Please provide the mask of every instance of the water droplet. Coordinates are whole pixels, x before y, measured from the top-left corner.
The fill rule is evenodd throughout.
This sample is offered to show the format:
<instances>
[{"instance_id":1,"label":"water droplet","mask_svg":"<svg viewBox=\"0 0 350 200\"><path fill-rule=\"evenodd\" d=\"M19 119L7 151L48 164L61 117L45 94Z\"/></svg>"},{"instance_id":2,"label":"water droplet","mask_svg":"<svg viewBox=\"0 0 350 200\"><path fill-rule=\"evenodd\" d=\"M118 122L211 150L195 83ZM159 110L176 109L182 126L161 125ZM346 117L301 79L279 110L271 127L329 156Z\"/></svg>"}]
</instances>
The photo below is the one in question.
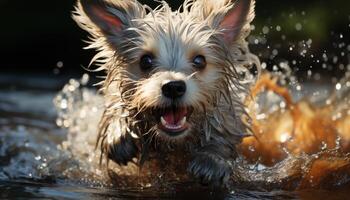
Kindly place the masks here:
<instances>
[{"instance_id":1,"label":"water droplet","mask_svg":"<svg viewBox=\"0 0 350 200\"><path fill-rule=\"evenodd\" d=\"M287 107L286 106L286 103L283 101L280 102L280 107L283 108Z\"/></svg>"},{"instance_id":2,"label":"water droplet","mask_svg":"<svg viewBox=\"0 0 350 200\"><path fill-rule=\"evenodd\" d=\"M300 91L301 89L301 85L297 85L296 88L297 91Z\"/></svg>"},{"instance_id":3,"label":"water droplet","mask_svg":"<svg viewBox=\"0 0 350 200\"><path fill-rule=\"evenodd\" d=\"M56 63L56 65L58 68L62 68L64 65L65 64L61 61L60 61Z\"/></svg>"},{"instance_id":4,"label":"water droplet","mask_svg":"<svg viewBox=\"0 0 350 200\"><path fill-rule=\"evenodd\" d=\"M302 30L302 24L301 23L298 23L295 25L295 29L298 31Z\"/></svg>"},{"instance_id":5,"label":"water droplet","mask_svg":"<svg viewBox=\"0 0 350 200\"><path fill-rule=\"evenodd\" d=\"M275 57L278 53L278 50L276 49L275 48L272 52L272 53Z\"/></svg>"},{"instance_id":6,"label":"water droplet","mask_svg":"<svg viewBox=\"0 0 350 200\"><path fill-rule=\"evenodd\" d=\"M312 76L312 71L310 70L307 71L307 76L310 77Z\"/></svg>"},{"instance_id":7,"label":"water droplet","mask_svg":"<svg viewBox=\"0 0 350 200\"><path fill-rule=\"evenodd\" d=\"M341 137L339 136L337 136L336 141L336 148L334 149L339 150L341 147Z\"/></svg>"},{"instance_id":8,"label":"water droplet","mask_svg":"<svg viewBox=\"0 0 350 200\"><path fill-rule=\"evenodd\" d=\"M346 84L347 87L350 87L350 81L347 81Z\"/></svg>"},{"instance_id":9,"label":"water droplet","mask_svg":"<svg viewBox=\"0 0 350 200\"><path fill-rule=\"evenodd\" d=\"M278 32L281 31L281 26L278 25L277 24L276 29Z\"/></svg>"},{"instance_id":10,"label":"water droplet","mask_svg":"<svg viewBox=\"0 0 350 200\"><path fill-rule=\"evenodd\" d=\"M343 86L339 83L338 82L335 86L336 90L340 90L342 87Z\"/></svg>"},{"instance_id":11,"label":"water droplet","mask_svg":"<svg viewBox=\"0 0 350 200\"><path fill-rule=\"evenodd\" d=\"M82 85L87 85L88 82L90 78L88 74L85 73L85 75L84 73L80 81Z\"/></svg>"},{"instance_id":12,"label":"water droplet","mask_svg":"<svg viewBox=\"0 0 350 200\"><path fill-rule=\"evenodd\" d=\"M266 118L266 114L264 113L257 115L256 118L257 120L261 120Z\"/></svg>"},{"instance_id":13,"label":"water droplet","mask_svg":"<svg viewBox=\"0 0 350 200\"><path fill-rule=\"evenodd\" d=\"M264 26L262 30L263 34L268 34L269 32L269 28L266 26Z\"/></svg>"},{"instance_id":14,"label":"water droplet","mask_svg":"<svg viewBox=\"0 0 350 200\"><path fill-rule=\"evenodd\" d=\"M300 53L300 55L304 57L307 52L306 48L305 50L304 48Z\"/></svg>"},{"instance_id":15,"label":"water droplet","mask_svg":"<svg viewBox=\"0 0 350 200\"><path fill-rule=\"evenodd\" d=\"M60 104L60 108L63 109L67 109L68 105L68 103L66 99L62 99L61 103Z\"/></svg>"},{"instance_id":16,"label":"water droplet","mask_svg":"<svg viewBox=\"0 0 350 200\"><path fill-rule=\"evenodd\" d=\"M61 119L57 118L59 119L56 119L56 122L57 126L62 127L63 123Z\"/></svg>"},{"instance_id":17,"label":"water droplet","mask_svg":"<svg viewBox=\"0 0 350 200\"><path fill-rule=\"evenodd\" d=\"M151 183L148 183L144 186L149 187L153 186L152 185Z\"/></svg>"},{"instance_id":18,"label":"water droplet","mask_svg":"<svg viewBox=\"0 0 350 200\"><path fill-rule=\"evenodd\" d=\"M280 142L284 143L285 142L289 140L290 138L290 134L286 132L287 133L282 133L280 136Z\"/></svg>"},{"instance_id":19,"label":"water droplet","mask_svg":"<svg viewBox=\"0 0 350 200\"><path fill-rule=\"evenodd\" d=\"M338 58L339 57L335 56L333 58L333 62L335 65L338 61Z\"/></svg>"},{"instance_id":20,"label":"water droplet","mask_svg":"<svg viewBox=\"0 0 350 200\"><path fill-rule=\"evenodd\" d=\"M325 62L328 61L328 58L326 53L324 53L323 52L322 57Z\"/></svg>"},{"instance_id":21,"label":"water droplet","mask_svg":"<svg viewBox=\"0 0 350 200\"><path fill-rule=\"evenodd\" d=\"M278 71L278 69L277 65L273 65L273 71Z\"/></svg>"},{"instance_id":22,"label":"water droplet","mask_svg":"<svg viewBox=\"0 0 350 200\"><path fill-rule=\"evenodd\" d=\"M310 47L312 43L312 39L310 37L310 40L309 38L307 42L306 42L308 45Z\"/></svg>"},{"instance_id":23,"label":"water droplet","mask_svg":"<svg viewBox=\"0 0 350 200\"><path fill-rule=\"evenodd\" d=\"M248 149L249 151L254 152L255 152L255 150L254 146L249 146Z\"/></svg>"}]
</instances>

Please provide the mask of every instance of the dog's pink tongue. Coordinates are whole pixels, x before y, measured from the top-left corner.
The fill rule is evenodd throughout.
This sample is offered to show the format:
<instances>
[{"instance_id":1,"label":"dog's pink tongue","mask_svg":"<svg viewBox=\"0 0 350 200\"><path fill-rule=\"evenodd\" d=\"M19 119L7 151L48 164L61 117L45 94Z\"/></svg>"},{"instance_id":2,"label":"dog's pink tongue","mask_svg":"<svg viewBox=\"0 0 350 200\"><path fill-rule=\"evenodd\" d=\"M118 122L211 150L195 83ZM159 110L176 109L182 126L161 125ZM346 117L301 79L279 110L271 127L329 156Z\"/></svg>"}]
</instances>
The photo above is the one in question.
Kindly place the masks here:
<instances>
[{"instance_id":1,"label":"dog's pink tongue","mask_svg":"<svg viewBox=\"0 0 350 200\"><path fill-rule=\"evenodd\" d=\"M187 112L187 111L186 107L182 107L184 108L179 108L174 111L173 109L169 109L163 116L164 120L169 124L175 125L186 116Z\"/></svg>"}]
</instances>

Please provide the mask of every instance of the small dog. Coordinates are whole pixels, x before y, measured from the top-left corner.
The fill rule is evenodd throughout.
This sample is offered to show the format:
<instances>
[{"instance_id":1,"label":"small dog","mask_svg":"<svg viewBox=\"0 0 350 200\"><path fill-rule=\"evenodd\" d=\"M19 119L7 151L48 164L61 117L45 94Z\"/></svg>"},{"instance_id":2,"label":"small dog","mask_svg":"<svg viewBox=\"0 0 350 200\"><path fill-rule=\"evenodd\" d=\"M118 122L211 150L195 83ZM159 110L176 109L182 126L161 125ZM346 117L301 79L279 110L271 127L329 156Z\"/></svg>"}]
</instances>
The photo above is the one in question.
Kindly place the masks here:
<instances>
[{"instance_id":1,"label":"small dog","mask_svg":"<svg viewBox=\"0 0 350 200\"><path fill-rule=\"evenodd\" d=\"M137 160L140 166L149 159L149 153L171 153L168 149L189 154L187 172L206 183L225 183L232 173L234 161L236 157L236 146L249 130L243 119L247 117L242 101L248 90L244 85L240 72L250 66L255 58L249 51L246 39L250 31L250 23L254 17L254 0L186 0L179 10L173 12L166 2L162 2L160 6L154 10L134 0L79 0L73 17L83 29L91 34L91 42L88 47L99 51L92 61L100 67L96 70L104 70L106 74L101 89L106 101L106 108L100 123L97 145L101 147L102 155L120 165L126 165L131 161Z\"/></svg>"}]
</instances>

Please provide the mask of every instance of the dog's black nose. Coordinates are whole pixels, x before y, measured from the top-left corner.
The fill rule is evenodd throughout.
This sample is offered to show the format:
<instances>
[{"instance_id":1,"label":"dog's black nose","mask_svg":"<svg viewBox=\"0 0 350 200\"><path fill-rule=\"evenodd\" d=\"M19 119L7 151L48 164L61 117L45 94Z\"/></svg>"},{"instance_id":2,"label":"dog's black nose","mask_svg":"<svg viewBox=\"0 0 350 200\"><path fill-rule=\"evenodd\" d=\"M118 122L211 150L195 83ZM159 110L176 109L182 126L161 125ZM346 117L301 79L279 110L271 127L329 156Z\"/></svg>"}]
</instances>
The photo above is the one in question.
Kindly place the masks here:
<instances>
[{"instance_id":1,"label":"dog's black nose","mask_svg":"<svg viewBox=\"0 0 350 200\"><path fill-rule=\"evenodd\" d=\"M164 96L170 98L174 99L182 97L185 94L186 90L186 84L185 82L180 80L181 81L172 81L165 83L162 87L162 92Z\"/></svg>"}]
</instances>

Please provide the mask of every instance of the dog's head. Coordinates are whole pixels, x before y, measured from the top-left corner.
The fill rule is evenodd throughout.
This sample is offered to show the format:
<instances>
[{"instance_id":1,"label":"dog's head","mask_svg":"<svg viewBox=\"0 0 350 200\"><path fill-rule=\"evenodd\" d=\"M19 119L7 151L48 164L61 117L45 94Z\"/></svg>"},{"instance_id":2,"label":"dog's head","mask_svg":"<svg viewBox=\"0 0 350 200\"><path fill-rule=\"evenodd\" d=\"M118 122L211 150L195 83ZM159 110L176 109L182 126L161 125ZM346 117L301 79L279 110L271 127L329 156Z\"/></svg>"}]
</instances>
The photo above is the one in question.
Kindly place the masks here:
<instances>
[{"instance_id":1,"label":"dog's head","mask_svg":"<svg viewBox=\"0 0 350 200\"><path fill-rule=\"evenodd\" d=\"M240 86L237 69L248 63L246 57L249 52L244 40L249 31L249 24L254 16L254 0L208 0L186 1L178 11L174 11L164 2L155 11L133 0L79 0L74 18L80 25L92 35L93 41L90 47L100 50L95 59L107 73L103 87L105 94L111 96L107 106L112 114L117 104L127 111L129 123L143 123L143 126L163 137L170 139L182 138L190 133L199 124L205 123L209 117L215 117L213 112L221 113L217 108L223 105L229 105L223 108L234 111L234 105L238 100L238 95L234 94Z\"/></svg>"}]
</instances>

